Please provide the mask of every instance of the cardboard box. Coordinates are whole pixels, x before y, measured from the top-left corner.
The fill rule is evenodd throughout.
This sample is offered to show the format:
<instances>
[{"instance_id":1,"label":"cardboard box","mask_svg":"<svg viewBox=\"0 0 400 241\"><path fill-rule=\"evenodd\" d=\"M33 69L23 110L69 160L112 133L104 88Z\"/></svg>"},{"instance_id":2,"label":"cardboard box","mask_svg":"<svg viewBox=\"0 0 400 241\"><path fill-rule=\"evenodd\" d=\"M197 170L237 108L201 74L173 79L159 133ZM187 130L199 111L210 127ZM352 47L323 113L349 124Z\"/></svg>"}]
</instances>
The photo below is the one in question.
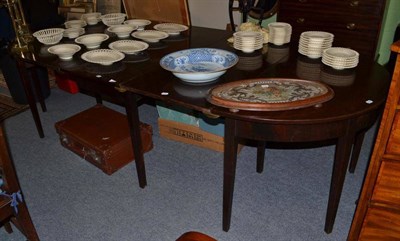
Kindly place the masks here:
<instances>
[{"instance_id":1,"label":"cardboard box","mask_svg":"<svg viewBox=\"0 0 400 241\"><path fill-rule=\"evenodd\" d=\"M183 107L170 105L166 105L165 103L161 102L157 102L156 105L158 113L160 118L190 125L199 126L199 121L197 117L196 116L194 111Z\"/></svg>"},{"instance_id":2,"label":"cardboard box","mask_svg":"<svg viewBox=\"0 0 400 241\"><path fill-rule=\"evenodd\" d=\"M224 137L203 131L199 127L169 120L159 118L158 121L160 136L168 139L181 142L198 146L217 151L222 152L224 151ZM240 152L242 145L238 145L238 152Z\"/></svg>"}]
</instances>

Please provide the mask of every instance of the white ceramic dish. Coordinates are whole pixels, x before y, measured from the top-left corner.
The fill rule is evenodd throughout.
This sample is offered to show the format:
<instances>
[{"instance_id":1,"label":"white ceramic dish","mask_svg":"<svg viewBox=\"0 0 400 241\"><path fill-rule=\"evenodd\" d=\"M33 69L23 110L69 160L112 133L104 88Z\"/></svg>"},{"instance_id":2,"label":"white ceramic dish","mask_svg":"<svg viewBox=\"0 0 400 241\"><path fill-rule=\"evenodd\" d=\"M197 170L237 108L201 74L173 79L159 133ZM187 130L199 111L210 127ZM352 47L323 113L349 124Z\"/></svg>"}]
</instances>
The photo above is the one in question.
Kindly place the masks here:
<instances>
[{"instance_id":1,"label":"white ceramic dish","mask_svg":"<svg viewBox=\"0 0 400 241\"><path fill-rule=\"evenodd\" d=\"M107 28L107 32L108 31L115 34L120 38L125 38L129 37L131 32L137 29L137 25L135 28L133 25L129 25L121 24L119 25L114 25Z\"/></svg>"},{"instance_id":2,"label":"white ceramic dish","mask_svg":"<svg viewBox=\"0 0 400 241\"><path fill-rule=\"evenodd\" d=\"M69 38L69 39L73 39L79 37L79 36L84 34L85 33L85 29L83 28L67 28L66 30L65 28L65 32L64 30L63 36Z\"/></svg>"},{"instance_id":3,"label":"white ceramic dish","mask_svg":"<svg viewBox=\"0 0 400 241\"><path fill-rule=\"evenodd\" d=\"M71 20L64 23L65 27L68 28L81 28L86 26L87 25L86 21L85 21L81 19L77 20Z\"/></svg>"},{"instance_id":4,"label":"white ceramic dish","mask_svg":"<svg viewBox=\"0 0 400 241\"><path fill-rule=\"evenodd\" d=\"M144 30L147 25L151 24L151 21L144 19L131 19L124 21L124 24L133 25L133 26L137 26L137 30Z\"/></svg>"},{"instance_id":5,"label":"white ceramic dish","mask_svg":"<svg viewBox=\"0 0 400 241\"><path fill-rule=\"evenodd\" d=\"M126 17L126 14L122 13L111 13L103 15L100 18L103 23L107 26L118 25L123 23Z\"/></svg>"},{"instance_id":6,"label":"white ceramic dish","mask_svg":"<svg viewBox=\"0 0 400 241\"><path fill-rule=\"evenodd\" d=\"M47 45L51 45L59 43L60 41L63 37L63 32L66 30L62 28L48 28L50 29L45 29L34 32L33 35L40 43Z\"/></svg>"},{"instance_id":7,"label":"white ceramic dish","mask_svg":"<svg viewBox=\"0 0 400 241\"><path fill-rule=\"evenodd\" d=\"M119 51L125 54L136 54L147 49L149 46L150 45L145 42L133 40L118 40L120 41L116 41L109 44L109 48L115 50Z\"/></svg>"},{"instance_id":8,"label":"white ceramic dish","mask_svg":"<svg viewBox=\"0 0 400 241\"><path fill-rule=\"evenodd\" d=\"M141 31L137 31L132 33L131 35L132 37L140 39L147 42L154 43L159 42L159 40L167 38L169 35L166 33L161 31L153 30L143 30Z\"/></svg>"},{"instance_id":9,"label":"white ceramic dish","mask_svg":"<svg viewBox=\"0 0 400 241\"><path fill-rule=\"evenodd\" d=\"M101 45L102 42L107 40L110 37L106 34L101 34L95 33L97 34L89 34L81 36L75 39L75 41L76 43L85 45L88 49L92 49L97 48Z\"/></svg>"},{"instance_id":10,"label":"white ceramic dish","mask_svg":"<svg viewBox=\"0 0 400 241\"><path fill-rule=\"evenodd\" d=\"M110 49L96 49L98 50L93 50L86 52L80 56L82 59L88 62L103 65L110 65L114 63L122 60L125 56L124 54L118 51Z\"/></svg>"},{"instance_id":11,"label":"white ceramic dish","mask_svg":"<svg viewBox=\"0 0 400 241\"><path fill-rule=\"evenodd\" d=\"M164 56L160 61L161 67L173 73L177 77L181 79L182 81L190 83L207 83L215 80L225 73L228 69L237 64L239 59L237 55L228 51L219 49L209 48L195 48L193 49L188 49L175 52Z\"/></svg>"},{"instance_id":12,"label":"white ceramic dish","mask_svg":"<svg viewBox=\"0 0 400 241\"><path fill-rule=\"evenodd\" d=\"M91 12L93 13L88 13L82 14L81 19L87 22L88 25L95 25L100 21L101 13L99 12Z\"/></svg>"},{"instance_id":13,"label":"white ceramic dish","mask_svg":"<svg viewBox=\"0 0 400 241\"><path fill-rule=\"evenodd\" d=\"M79 45L75 44L60 44L49 47L47 50L49 53L57 55L60 59L64 60L68 60L72 59L74 54L82 49L81 48Z\"/></svg>"},{"instance_id":14,"label":"white ceramic dish","mask_svg":"<svg viewBox=\"0 0 400 241\"><path fill-rule=\"evenodd\" d=\"M156 24L154 27L154 29L160 31L168 33L170 35L179 35L181 31L182 32L185 31L189 28L187 26L179 24L171 23L162 23L160 24Z\"/></svg>"}]
</instances>

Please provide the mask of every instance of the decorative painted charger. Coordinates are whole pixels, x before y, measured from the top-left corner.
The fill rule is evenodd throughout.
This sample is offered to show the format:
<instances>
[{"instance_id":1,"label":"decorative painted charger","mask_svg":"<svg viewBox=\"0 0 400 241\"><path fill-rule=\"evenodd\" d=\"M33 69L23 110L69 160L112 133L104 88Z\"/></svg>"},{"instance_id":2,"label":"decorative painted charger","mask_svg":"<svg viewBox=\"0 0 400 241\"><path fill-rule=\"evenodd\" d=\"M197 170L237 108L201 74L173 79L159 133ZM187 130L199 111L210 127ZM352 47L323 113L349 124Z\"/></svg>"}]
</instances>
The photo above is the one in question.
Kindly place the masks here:
<instances>
[{"instance_id":1,"label":"decorative painted charger","mask_svg":"<svg viewBox=\"0 0 400 241\"><path fill-rule=\"evenodd\" d=\"M316 105L328 101L333 98L334 94L333 90L323 83L298 79L272 78L253 79L238 81L217 86L210 90L208 98L209 102L215 105L229 108L233 111L241 110L264 111L276 111L303 108Z\"/></svg>"}]
</instances>

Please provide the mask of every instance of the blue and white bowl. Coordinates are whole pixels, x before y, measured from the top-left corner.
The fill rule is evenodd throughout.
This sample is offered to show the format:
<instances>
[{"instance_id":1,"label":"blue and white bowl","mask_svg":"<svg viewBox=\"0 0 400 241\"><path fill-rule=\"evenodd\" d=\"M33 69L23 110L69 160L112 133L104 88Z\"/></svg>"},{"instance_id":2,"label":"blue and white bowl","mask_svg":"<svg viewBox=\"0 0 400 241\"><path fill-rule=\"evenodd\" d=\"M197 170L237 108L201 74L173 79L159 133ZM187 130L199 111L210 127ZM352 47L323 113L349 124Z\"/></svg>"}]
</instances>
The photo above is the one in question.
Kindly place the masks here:
<instances>
[{"instance_id":1,"label":"blue and white bowl","mask_svg":"<svg viewBox=\"0 0 400 241\"><path fill-rule=\"evenodd\" d=\"M191 83L204 83L214 81L226 72L226 71L237 63L239 59L237 55L231 52L219 49L209 48L195 48L193 49L188 49L175 52L164 56L160 61L161 67L171 72L183 81Z\"/></svg>"}]
</instances>

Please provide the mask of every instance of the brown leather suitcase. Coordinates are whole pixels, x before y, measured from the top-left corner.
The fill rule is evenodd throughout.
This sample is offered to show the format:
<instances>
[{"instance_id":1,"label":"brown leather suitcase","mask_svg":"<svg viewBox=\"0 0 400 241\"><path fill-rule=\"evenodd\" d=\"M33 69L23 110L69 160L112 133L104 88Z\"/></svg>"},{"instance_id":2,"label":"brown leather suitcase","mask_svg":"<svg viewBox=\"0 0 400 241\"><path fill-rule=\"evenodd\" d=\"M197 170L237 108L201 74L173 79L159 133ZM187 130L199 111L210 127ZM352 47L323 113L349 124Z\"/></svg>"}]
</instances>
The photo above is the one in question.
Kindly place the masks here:
<instances>
[{"instance_id":1,"label":"brown leather suitcase","mask_svg":"<svg viewBox=\"0 0 400 241\"><path fill-rule=\"evenodd\" d=\"M95 106L79 113L64 120L57 122L55 125L56 130L59 135L60 141L63 146L72 151L110 175L132 161L134 157L129 128L127 119L125 115L99 104ZM144 123L140 124L143 151L146 152L152 149L153 145L152 138L152 127Z\"/></svg>"}]
</instances>

